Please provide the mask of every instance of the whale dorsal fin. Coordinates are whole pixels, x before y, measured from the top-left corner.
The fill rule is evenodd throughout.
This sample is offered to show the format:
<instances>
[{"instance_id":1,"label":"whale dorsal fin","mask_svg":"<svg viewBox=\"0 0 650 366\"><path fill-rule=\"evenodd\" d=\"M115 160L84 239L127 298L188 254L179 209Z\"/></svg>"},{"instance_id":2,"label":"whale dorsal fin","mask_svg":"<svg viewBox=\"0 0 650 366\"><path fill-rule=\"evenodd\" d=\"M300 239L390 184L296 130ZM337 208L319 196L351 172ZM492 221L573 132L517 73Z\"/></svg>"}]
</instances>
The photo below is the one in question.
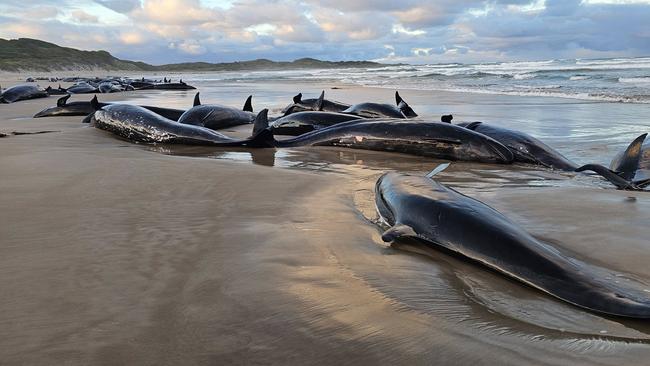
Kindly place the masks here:
<instances>
[{"instance_id":1,"label":"whale dorsal fin","mask_svg":"<svg viewBox=\"0 0 650 366\"><path fill-rule=\"evenodd\" d=\"M472 122L464 127L467 129L474 130L483 122L478 121L476 122Z\"/></svg>"},{"instance_id":2,"label":"whale dorsal fin","mask_svg":"<svg viewBox=\"0 0 650 366\"><path fill-rule=\"evenodd\" d=\"M96 111L102 108L98 101L97 95L95 95L91 100L90 102L93 109Z\"/></svg>"},{"instance_id":3,"label":"whale dorsal fin","mask_svg":"<svg viewBox=\"0 0 650 366\"><path fill-rule=\"evenodd\" d=\"M398 109L403 113L406 118L413 118L418 117L418 114L414 112L414 110L409 106L407 102L402 99L398 92L399 91L396 91L395 96L397 104Z\"/></svg>"},{"instance_id":4,"label":"whale dorsal fin","mask_svg":"<svg viewBox=\"0 0 650 366\"><path fill-rule=\"evenodd\" d=\"M194 98L193 105L193 106L197 106L201 105L199 94L201 93L197 92Z\"/></svg>"},{"instance_id":5,"label":"whale dorsal fin","mask_svg":"<svg viewBox=\"0 0 650 366\"><path fill-rule=\"evenodd\" d=\"M440 164L426 175L426 177L431 178L437 174L443 171L450 166L450 163L442 163L444 164Z\"/></svg>"},{"instance_id":6,"label":"whale dorsal fin","mask_svg":"<svg viewBox=\"0 0 650 366\"><path fill-rule=\"evenodd\" d=\"M638 168L642 150L642 146L646 137L647 137L647 132L637 137L626 149L620 162L615 167L613 166L612 168L618 175L627 180L631 180L634 176Z\"/></svg>"},{"instance_id":7,"label":"whale dorsal fin","mask_svg":"<svg viewBox=\"0 0 650 366\"><path fill-rule=\"evenodd\" d=\"M57 107L63 107L67 104L67 100L71 97L71 94L67 94L67 95L62 97L57 100Z\"/></svg>"},{"instance_id":8,"label":"whale dorsal fin","mask_svg":"<svg viewBox=\"0 0 650 366\"><path fill-rule=\"evenodd\" d=\"M268 118L268 109L262 109L257 115L254 121L252 136L256 136L262 131L266 129L268 129L269 125Z\"/></svg>"},{"instance_id":9,"label":"whale dorsal fin","mask_svg":"<svg viewBox=\"0 0 650 366\"><path fill-rule=\"evenodd\" d=\"M396 224L384 232L381 237L384 242L391 242L399 238L407 236L413 237L417 237L417 233L413 229L413 228L407 225L401 224Z\"/></svg>"},{"instance_id":10,"label":"whale dorsal fin","mask_svg":"<svg viewBox=\"0 0 650 366\"><path fill-rule=\"evenodd\" d=\"M297 94L297 95L293 97L293 101L296 105L297 104L301 103L302 95L302 93L301 93Z\"/></svg>"},{"instance_id":11,"label":"whale dorsal fin","mask_svg":"<svg viewBox=\"0 0 650 366\"><path fill-rule=\"evenodd\" d=\"M319 97L314 105L313 110L317 111L321 111L323 110L324 98L325 93L324 90L323 90Z\"/></svg>"},{"instance_id":12,"label":"whale dorsal fin","mask_svg":"<svg viewBox=\"0 0 650 366\"><path fill-rule=\"evenodd\" d=\"M253 112L252 101L252 95L249 95L245 102L244 106L243 107L243 111L252 112Z\"/></svg>"}]
</instances>

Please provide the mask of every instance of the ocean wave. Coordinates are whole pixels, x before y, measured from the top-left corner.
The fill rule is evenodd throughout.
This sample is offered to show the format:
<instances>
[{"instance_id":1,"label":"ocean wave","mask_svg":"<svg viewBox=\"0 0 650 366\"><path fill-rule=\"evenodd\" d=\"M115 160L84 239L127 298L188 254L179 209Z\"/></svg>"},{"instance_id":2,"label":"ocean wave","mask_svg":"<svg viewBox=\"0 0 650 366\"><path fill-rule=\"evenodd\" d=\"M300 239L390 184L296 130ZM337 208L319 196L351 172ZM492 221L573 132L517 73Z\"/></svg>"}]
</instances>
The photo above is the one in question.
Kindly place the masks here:
<instances>
[{"instance_id":1,"label":"ocean wave","mask_svg":"<svg viewBox=\"0 0 650 366\"><path fill-rule=\"evenodd\" d=\"M583 75L574 75L569 78L569 80L574 81L586 80L590 78L589 76Z\"/></svg>"},{"instance_id":2,"label":"ocean wave","mask_svg":"<svg viewBox=\"0 0 650 366\"><path fill-rule=\"evenodd\" d=\"M618 77L618 82L625 83L650 83L650 77L620 77L619 79Z\"/></svg>"},{"instance_id":3,"label":"ocean wave","mask_svg":"<svg viewBox=\"0 0 650 366\"><path fill-rule=\"evenodd\" d=\"M537 75L533 73L525 73L523 74L514 74L513 77L514 79L519 80L531 79L536 77Z\"/></svg>"}]
</instances>

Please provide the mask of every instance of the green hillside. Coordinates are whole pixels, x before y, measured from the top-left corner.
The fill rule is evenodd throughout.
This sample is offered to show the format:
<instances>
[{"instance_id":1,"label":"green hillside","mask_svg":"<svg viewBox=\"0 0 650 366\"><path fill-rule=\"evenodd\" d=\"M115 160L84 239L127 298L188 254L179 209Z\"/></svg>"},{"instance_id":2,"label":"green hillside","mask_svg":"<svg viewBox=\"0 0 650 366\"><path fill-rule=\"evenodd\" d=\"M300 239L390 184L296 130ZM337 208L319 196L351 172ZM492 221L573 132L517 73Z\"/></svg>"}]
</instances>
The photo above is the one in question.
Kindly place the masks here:
<instances>
[{"instance_id":1,"label":"green hillside","mask_svg":"<svg viewBox=\"0 0 650 366\"><path fill-rule=\"evenodd\" d=\"M343 61L339 62L323 61L310 58L304 58L289 62L277 62L265 59L226 63L216 63L198 62L171 64L156 66L145 63L118 59L106 51L84 51L60 46L39 40L24 38L13 40L0 39L0 70L7 71L41 71L92 70L96 69L109 70L138 71L227 71L273 69L288 68L338 68L361 67L380 67L386 65L368 61Z\"/></svg>"}]
</instances>

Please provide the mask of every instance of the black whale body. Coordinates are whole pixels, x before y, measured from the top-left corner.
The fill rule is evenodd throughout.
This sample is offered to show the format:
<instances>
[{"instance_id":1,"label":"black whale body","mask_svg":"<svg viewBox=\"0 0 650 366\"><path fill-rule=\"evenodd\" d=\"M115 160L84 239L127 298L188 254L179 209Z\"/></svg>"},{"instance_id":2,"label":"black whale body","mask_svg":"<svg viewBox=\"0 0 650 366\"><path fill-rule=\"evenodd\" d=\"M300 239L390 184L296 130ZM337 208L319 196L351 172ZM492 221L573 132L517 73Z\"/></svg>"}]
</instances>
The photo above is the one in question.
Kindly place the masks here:
<instances>
[{"instance_id":1,"label":"black whale body","mask_svg":"<svg viewBox=\"0 0 650 366\"><path fill-rule=\"evenodd\" d=\"M481 122L472 122L470 123L459 123L458 125L472 130L490 137L500 142L511 150L515 158L515 162L544 166L550 168L567 171L573 171L578 167L576 165L554 149L535 138L525 133L518 131L500 127Z\"/></svg>"},{"instance_id":2,"label":"black whale body","mask_svg":"<svg viewBox=\"0 0 650 366\"><path fill-rule=\"evenodd\" d=\"M319 111L304 111L302 112L292 113L274 120L269 126L275 135L285 135L296 136L318 129L327 127L344 122L361 119L362 117L349 114Z\"/></svg>"},{"instance_id":3,"label":"black whale body","mask_svg":"<svg viewBox=\"0 0 650 366\"><path fill-rule=\"evenodd\" d=\"M37 86L31 85L17 85L4 90L0 95L0 103L11 103L19 101L40 98L47 97L48 95L47 91Z\"/></svg>"},{"instance_id":4,"label":"black whale body","mask_svg":"<svg viewBox=\"0 0 650 366\"><path fill-rule=\"evenodd\" d=\"M389 151L445 159L510 164L513 160L513 155L506 147L489 137L461 127L437 122L428 122L411 120L379 119L361 119L341 123L303 134L297 137L274 142L276 147L322 146L331 145L370 150ZM269 125L262 125L258 119L255 123L254 131L260 131Z\"/></svg>"},{"instance_id":5,"label":"black whale body","mask_svg":"<svg viewBox=\"0 0 650 366\"><path fill-rule=\"evenodd\" d=\"M650 318L650 299L644 291L645 285L640 283L636 288L629 283L621 286L611 279L617 276L611 273L604 277L596 268L564 255L552 246L535 238L497 211L479 201L466 196L427 177L419 177L395 173L386 173L379 178L375 188L377 208L381 217L390 227L381 238L388 243L394 240L414 239L429 246L445 248L572 304L596 312L619 316L637 318Z\"/></svg>"},{"instance_id":6,"label":"black whale body","mask_svg":"<svg viewBox=\"0 0 650 366\"><path fill-rule=\"evenodd\" d=\"M102 107L94 112L91 118L91 122L94 127L111 132L116 135L133 142L152 143L161 143L233 147L239 146L246 147L266 147L271 146L269 138L272 139L272 134L267 130L262 131L254 137L244 140L236 140L210 129L203 127L183 124L170 120L144 108L138 106L122 104L113 104Z\"/></svg>"},{"instance_id":7,"label":"black whale body","mask_svg":"<svg viewBox=\"0 0 650 366\"><path fill-rule=\"evenodd\" d=\"M228 106L212 104L206 105L202 105L199 98L199 92L194 97L194 106L190 109L186 111L179 117L178 122L184 124L195 125L204 127L215 130L241 125L253 123L257 115L253 111L251 102L252 96L247 99L242 110Z\"/></svg>"}]
</instances>

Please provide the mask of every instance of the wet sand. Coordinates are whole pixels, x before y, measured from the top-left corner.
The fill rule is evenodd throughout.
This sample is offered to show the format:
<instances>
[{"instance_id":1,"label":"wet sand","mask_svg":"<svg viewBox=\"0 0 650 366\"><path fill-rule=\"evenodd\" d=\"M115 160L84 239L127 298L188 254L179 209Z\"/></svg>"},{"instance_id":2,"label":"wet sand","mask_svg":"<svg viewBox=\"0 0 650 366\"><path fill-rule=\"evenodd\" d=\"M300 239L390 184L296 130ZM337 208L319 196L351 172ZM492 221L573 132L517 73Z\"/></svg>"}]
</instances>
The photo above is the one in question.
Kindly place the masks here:
<instances>
[{"instance_id":1,"label":"wet sand","mask_svg":"<svg viewBox=\"0 0 650 366\"><path fill-rule=\"evenodd\" d=\"M397 170L424 174L440 161L396 154L327 148L257 151L132 144L80 123L81 117L29 118L57 100L53 97L0 106L0 132L53 130L58 132L36 135L10 136L0 139L0 294L0 359L3 364L104 364L111 365L134 364L478 364L602 365L643 364L650 355L650 323L618 319L585 312L470 263L424 248L384 248L374 220L373 184L382 171ZM597 179L533 168L456 163L439 176L442 182L493 206L535 234L582 261L626 274L611 280L650 283L648 228L650 195L615 191ZM624 146L630 135L650 128L638 124L648 107L567 103L555 99L473 96L408 90L409 102L423 115L459 109L470 119L487 110L494 121L501 114L531 128L519 128L542 137L573 159L604 158ZM254 105L280 110L298 88L314 94L322 85L270 84L225 86L206 92L207 98L235 106L248 93L255 93ZM193 93L114 94L101 99L177 107L190 104ZM391 93L382 89L349 87L329 91L337 100L390 100ZM626 124L607 135L603 120L580 121L593 108L612 114L627 110ZM240 136L248 134L248 126L227 131ZM522 104L532 115L522 116ZM551 126L552 115L561 120Z\"/></svg>"}]
</instances>

